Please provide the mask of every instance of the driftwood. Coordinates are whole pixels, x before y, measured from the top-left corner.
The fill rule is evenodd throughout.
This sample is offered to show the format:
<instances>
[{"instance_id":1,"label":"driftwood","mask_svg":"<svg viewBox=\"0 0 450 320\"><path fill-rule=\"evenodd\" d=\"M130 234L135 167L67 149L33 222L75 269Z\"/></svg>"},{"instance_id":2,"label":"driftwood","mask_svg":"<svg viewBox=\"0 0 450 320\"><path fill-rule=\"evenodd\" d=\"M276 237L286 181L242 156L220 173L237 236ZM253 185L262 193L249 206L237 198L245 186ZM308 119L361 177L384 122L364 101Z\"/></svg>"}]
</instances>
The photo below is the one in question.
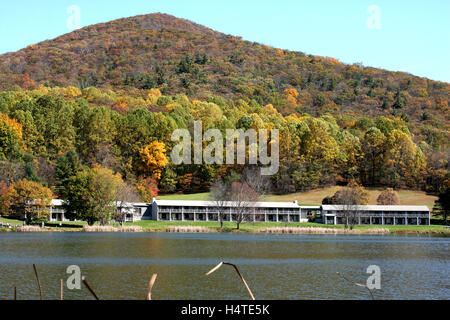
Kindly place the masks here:
<instances>
[{"instance_id":1,"label":"driftwood","mask_svg":"<svg viewBox=\"0 0 450 320\"><path fill-rule=\"evenodd\" d=\"M237 266L234 264L226 262L220 262L217 266L210 270L206 275L207 276L211 274L217 270L223 265L229 265L233 267L235 267L234 268L244 284L252 300L255 300L254 296L252 293L252 292L249 287L244 278L240 272Z\"/></svg>"},{"instance_id":2,"label":"driftwood","mask_svg":"<svg viewBox=\"0 0 450 320\"><path fill-rule=\"evenodd\" d=\"M37 269L35 264L33 264L33 266L35 274L37 280L38 288L39 288L40 300L43 300L42 291L42 290L38 274Z\"/></svg>"},{"instance_id":3,"label":"driftwood","mask_svg":"<svg viewBox=\"0 0 450 320\"><path fill-rule=\"evenodd\" d=\"M346 278L345 276L338 272L335 273L338 275L346 281L353 284L357 286L366 288L369 292L371 296L372 300L375 300L371 289L365 285L360 283L354 282Z\"/></svg>"},{"instance_id":4,"label":"driftwood","mask_svg":"<svg viewBox=\"0 0 450 320\"><path fill-rule=\"evenodd\" d=\"M149 283L148 294L147 292L146 300L152 300L151 296L151 292L157 277L157 274L153 274L151 279Z\"/></svg>"},{"instance_id":5,"label":"driftwood","mask_svg":"<svg viewBox=\"0 0 450 320\"><path fill-rule=\"evenodd\" d=\"M99 298L94 291L89 285L84 277L83 276L82 281L83 283L94 297L96 300L100 300Z\"/></svg>"}]
</instances>

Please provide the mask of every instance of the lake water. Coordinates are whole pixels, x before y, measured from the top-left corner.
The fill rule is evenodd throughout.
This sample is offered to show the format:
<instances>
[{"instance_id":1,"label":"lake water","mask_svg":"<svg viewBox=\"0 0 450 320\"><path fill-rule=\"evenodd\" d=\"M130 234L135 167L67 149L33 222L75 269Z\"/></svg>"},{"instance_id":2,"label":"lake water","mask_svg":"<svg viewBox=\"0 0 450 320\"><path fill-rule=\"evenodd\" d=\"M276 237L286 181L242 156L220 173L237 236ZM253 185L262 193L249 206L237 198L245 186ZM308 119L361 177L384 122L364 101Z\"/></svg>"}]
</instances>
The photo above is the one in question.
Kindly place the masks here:
<instances>
[{"instance_id":1,"label":"lake water","mask_svg":"<svg viewBox=\"0 0 450 320\"><path fill-rule=\"evenodd\" d=\"M352 285L335 274L339 272L356 282L365 283L370 275L365 272L369 265L378 265L381 270L381 289L373 291L377 299L450 299L450 238L414 236L302 235L216 234L123 233L0 233L0 299L11 299L16 285L19 299L38 299L39 295L32 265L37 265L45 299L59 299L60 279L67 280L66 268L70 265L78 265L91 286L101 299L144 299L151 274L157 273L158 277L152 292L153 299L249 299L248 293L232 267L224 266L207 278L204 274L221 261L227 261L237 264L257 299L370 299L370 294L366 289ZM64 292L65 299L93 299L83 284L81 290L69 290L65 285Z\"/></svg>"}]
</instances>

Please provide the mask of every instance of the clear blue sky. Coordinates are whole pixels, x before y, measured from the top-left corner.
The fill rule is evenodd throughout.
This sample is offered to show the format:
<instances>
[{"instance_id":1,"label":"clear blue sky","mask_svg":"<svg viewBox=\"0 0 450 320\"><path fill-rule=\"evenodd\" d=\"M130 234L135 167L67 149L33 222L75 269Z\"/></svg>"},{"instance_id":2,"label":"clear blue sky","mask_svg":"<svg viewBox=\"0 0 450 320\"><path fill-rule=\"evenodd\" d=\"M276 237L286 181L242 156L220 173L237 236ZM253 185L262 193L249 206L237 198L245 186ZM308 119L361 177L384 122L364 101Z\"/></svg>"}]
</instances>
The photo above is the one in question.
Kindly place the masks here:
<instances>
[{"instance_id":1,"label":"clear blue sky","mask_svg":"<svg viewBox=\"0 0 450 320\"><path fill-rule=\"evenodd\" d=\"M71 5L77 5L81 10L81 27L118 18L157 12L161 12L188 19L221 32L243 37L243 39L262 43L280 48L300 51L310 54L334 57L345 63L361 62L367 66L379 67L396 71L403 71L432 79L450 82L450 0L356 0L324 1L284 0L269 1L261 0L122 0L118 1L96 0L21 1L3 0L0 4L0 53L15 51L34 43L53 38L70 31L67 26L68 13L67 8ZM370 5L375 5L379 8L380 20L376 20L376 11L366 12ZM371 16L369 27L366 23Z\"/></svg>"}]
</instances>

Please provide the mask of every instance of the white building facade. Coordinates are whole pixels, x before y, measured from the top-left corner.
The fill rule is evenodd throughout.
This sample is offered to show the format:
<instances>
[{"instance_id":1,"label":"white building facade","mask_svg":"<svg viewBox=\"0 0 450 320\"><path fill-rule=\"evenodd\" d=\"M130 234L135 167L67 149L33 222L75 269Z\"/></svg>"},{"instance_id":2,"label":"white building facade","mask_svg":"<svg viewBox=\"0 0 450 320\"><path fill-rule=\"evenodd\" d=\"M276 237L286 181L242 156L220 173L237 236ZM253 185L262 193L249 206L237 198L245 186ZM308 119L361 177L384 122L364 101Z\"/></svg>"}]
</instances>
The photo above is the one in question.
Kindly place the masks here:
<instances>
[{"instance_id":1,"label":"white building facade","mask_svg":"<svg viewBox=\"0 0 450 320\"><path fill-rule=\"evenodd\" d=\"M306 214L302 212L301 208L296 201L292 202L257 202L247 203L243 206L235 202L226 202L219 205L213 201L196 201L174 200L158 200L154 199L152 206L152 212L151 216L144 217L148 220L167 221L219 221L219 211L223 216L223 221L235 221L238 219L237 215L243 215L243 221L267 222L307 222Z\"/></svg>"},{"instance_id":2,"label":"white building facade","mask_svg":"<svg viewBox=\"0 0 450 320\"><path fill-rule=\"evenodd\" d=\"M379 225L430 225L430 209L426 206L400 206L378 205L359 205L355 206L333 205L321 205L322 210L323 222L326 224L345 224L350 219L356 220L356 224Z\"/></svg>"},{"instance_id":3,"label":"white building facade","mask_svg":"<svg viewBox=\"0 0 450 320\"><path fill-rule=\"evenodd\" d=\"M349 223L348 219L356 220L355 224L380 225L429 225L431 217L429 208L425 206L384 206L372 205L364 206L360 205L351 207L339 205L301 206L296 202L256 202L245 204L244 211L236 202L226 202L219 205L213 201L167 200L161 200L153 199L153 203L116 203L117 209L125 213L125 222L130 222L142 220L167 221L219 221L219 212L223 214L223 221L237 221L238 215L242 214L241 221L260 222L276 222L295 223L308 222L308 218L314 216L317 222L335 225ZM51 213L49 217L49 221L70 221L65 217L62 200L54 199L52 203Z\"/></svg>"}]
</instances>

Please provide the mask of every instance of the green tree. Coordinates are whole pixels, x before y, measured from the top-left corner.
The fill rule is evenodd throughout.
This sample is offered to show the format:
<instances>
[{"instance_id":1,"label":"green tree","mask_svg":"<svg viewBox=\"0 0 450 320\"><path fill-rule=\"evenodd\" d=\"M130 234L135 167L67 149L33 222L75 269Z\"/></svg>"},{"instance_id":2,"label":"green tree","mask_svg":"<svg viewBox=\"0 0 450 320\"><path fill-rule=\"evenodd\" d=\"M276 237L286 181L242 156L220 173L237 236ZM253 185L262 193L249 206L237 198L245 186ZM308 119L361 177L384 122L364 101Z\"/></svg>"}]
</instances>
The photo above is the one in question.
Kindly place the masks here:
<instances>
[{"instance_id":1,"label":"green tree","mask_svg":"<svg viewBox=\"0 0 450 320\"><path fill-rule=\"evenodd\" d=\"M97 221L104 225L110 220L116 211L116 200L118 200L120 190L122 190L124 183L120 174L115 174L112 170L98 166L95 166L81 171L75 176L71 177L65 196L64 207L68 218L87 221L89 225L93 225Z\"/></svg>"},{"instance_id":2,"label":"green tree","mask_svg":"<svg viewBox=\"0 0 450 320\"><path fill-rule=\"evenodd\" d=\"M385 150L386 136L377 128L372 126L366 133L363 138L362 143L363 160L361 164L361 168L363 181L371 185L375 185L379 178L379 176L383 174L383 157Z\"/></svg>"},{"instance_id":3,"label":"green tree","mask_svg":"<svg viewBox=\"0 0 450 320\"><path fill-rule=\"evenodd\" d=\"M445 187L439 194L438 198L435 202L435 205L433 209L433 214L436 216L440 216L443 218L444 224L448 225L448 223L447 219L450 214L450 189L449 187Z\"/></svg>"},{"instance_id":4,"label":"green tree","mask_svg":"<svg viewBox=\"0 0 450 320\"><path fill-rule=\"evenodd\" d=\"M65 155L58 158L57 163L55 170L55 174L56 184L55 189L57 193L60 197L64 198L66 197L67 187L68 187L72 177L75 177L82 168L81 163L75 151L68 151Z\"/></svg>"},{"instance_id":5,"label":"green tree","mask_svg":"<svg viewBox=\"0 0 450 320\"><path fill-rule=\"evenodd\" d=\"M161 180L159 185L161 192L166 193L172 193L176 191L177 181L178 181L177 176L177 175L170 166L166 166L166 167L163 172Z\"/></svg>"}]
</instances>

